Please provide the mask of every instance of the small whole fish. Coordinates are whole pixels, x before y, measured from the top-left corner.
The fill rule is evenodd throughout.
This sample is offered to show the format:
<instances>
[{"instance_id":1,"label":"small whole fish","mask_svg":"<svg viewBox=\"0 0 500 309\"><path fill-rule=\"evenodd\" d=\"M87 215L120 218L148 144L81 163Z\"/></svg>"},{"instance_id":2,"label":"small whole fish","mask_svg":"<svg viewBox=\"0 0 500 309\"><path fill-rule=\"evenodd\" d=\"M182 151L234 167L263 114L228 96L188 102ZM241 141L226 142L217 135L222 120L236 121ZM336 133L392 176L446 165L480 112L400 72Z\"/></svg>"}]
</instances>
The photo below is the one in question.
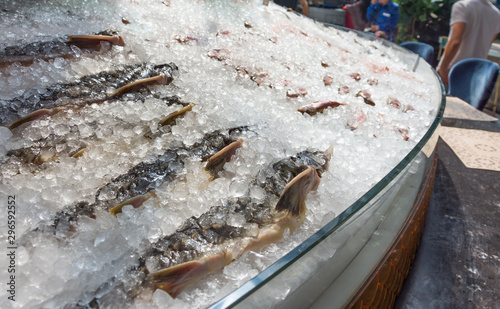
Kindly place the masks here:
<instances>
[{"instance_id":1,"label":"small whole fish","mask_svg":"<svg viewBox=\"0 0 500 309\"><path fill-rule=\"evenodd\" d=\"M371 106L375 106L375 102L371 99L371 94L366 90L361 90L363 91L359 91L356 95L356 97L361 97L364 101L364 103Z\"/></svg>"},{"instance_id":2,"label":"small whole fish","mask_svg":"<svg viewBox=\"0 0 500 309\"><path fill-rule=\"evenodd\" d=\"M47 138L40 141L35 142L33 146L22 148L14 149L7 152L7 157L12 158L16 158L25 164L32 164L39 166L47 162L55 161L63 155L70 157L77 157L82 155L85 148L86 148L87 144L84 139L76 142L67 143L65 137L52 135ZM74 130L77 127L73 127Z\"/></svg>"},{"instance_id":3,"label":"small whole fish","mask_svg":"<svg viewBox=\"0 0 500 309\"><path fill-rule=\"evenodd\" d=\"M66 58L72 58L82 52L87 53L94 51L99 51L103 48L109 48L114 45L121 46L125 45L124 39L114 31L108 30L92 35L71 35L50 41L34 42L20 46L7 46L0 54L0 68L6 67L14 63L19 63L24 66L30 66L36 59L47 60L59 57Z\"/></svg>"},{"instance_id":4,"label":"small whole fish","mask_svg":"<svg viewBox=\"0 0 500 309\"><path fill-rule=\"evenodd\" d=\"M296 110L302 113L306 113L312 116L319 112L322 113L326 108L330 107L334 108L339 106L341 105L345 105L347 104L337 102L335 101L316 101L314 102L300 107Z\"/></svg>"},{"instance_id":5,"label":"small whole fish","mask_svg":"<svg viewBox=\"0 0 500 309\"><path fill-rule=\"evenodd\" d=\"M309 192L316 190L319 185L321 175L327 171L333 150L333 146L325 151L305 151L272 164L259 172L251 186L259 186L267 192L265 199L261 202L255 201L248 197L224 200L222 205L214 206L200 216L187 218L175 232L160 239L141 256L139 265L132 268L126 276L125 281L119 282L116 277L105 283L94 293L95 297L90 302L78 303L77 307L98 308L105 305L109 299L119 297L122 303L132 303L135 297L149 293L160 288L176 298L186 287L202 279L208 274L219 270L240 257L246 252L256 250L282 239L286 230L294 232L304 221L307 210L305 200ZM238 224L232 225L234 216L239 217Z\"/></svg>"},{"instance_id":6,"label":"small whole fish","mask_svg":"<svg viewBox=\"0 0 500 309\"><path fill-rule=\"evenodd\" d=\"M22 96L9 100L0 100L0 123L11 123L9 127L11 130L16 128L24 123L49 115L53 115L58 112L67 108L80 108L91 103L101 102L118 97L126 93L136 91L141 88L149 85L162 84L168 84L173 81L173 72L179 70L174 63L157 65L142 63L144 64L128 65L116 70L108 72L106 71L96 74L82 77L74 82L63 84L56 84L48 87L41 93L37 90L27 90ZM117 89L108 95L110 89Z\"/></svg>"}]
</instances>

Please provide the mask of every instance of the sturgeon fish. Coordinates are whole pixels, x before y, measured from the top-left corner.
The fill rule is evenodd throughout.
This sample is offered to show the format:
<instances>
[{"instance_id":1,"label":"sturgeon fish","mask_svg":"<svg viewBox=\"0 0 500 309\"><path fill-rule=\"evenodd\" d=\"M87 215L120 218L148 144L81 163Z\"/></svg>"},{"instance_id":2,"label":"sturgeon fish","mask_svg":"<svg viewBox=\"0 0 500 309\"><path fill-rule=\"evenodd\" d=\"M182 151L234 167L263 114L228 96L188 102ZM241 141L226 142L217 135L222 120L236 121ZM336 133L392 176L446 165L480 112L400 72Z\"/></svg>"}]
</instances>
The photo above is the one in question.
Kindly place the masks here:
<instances>
[{"instance_id":1,"label":"sturgeon fish","mask_svg":"<svg viewBox=\"0 0 500 309\"><path fill-rule=\"evenodd\" d=\"M147 295L158 289L162 289L175 298L188 286L200 280L208 274L219 270L249 251L253 251L282 239L286 230L293 232L301 225L305 218L306 210L305 200L309 192L316 190L319 185L321 175L328 170L333 148L323 151L304 151L296 155L279 161L260 171L251 186L261 186L267 193L264 201L255 201L248 196L226 201L223 205L213 206L205 213L197 217L191 217L185 220L177 231L156 241L142 256L139 265L135 267L126 275L125 282L115 277L101 286L90 303L79 302L78 306L96 308L110 305L109 300L119 301L121 307L127 302L131 302L139 295ZM233 216L243 218L244 224L231 225Z\"/></svg>"},{"instance_id":2,"label":"sturgeon fish","mask_svg":"<svg viewBox=\"0 0 500 309\"><path fill-rule=\"evenodd\" d=\"M174 71L179 70L174 63L157 65L144 63L133 65L127 65L114 71L104 71L94 75L85 76L73 82L64 84L56 84L48 87L41 93L37 90L27 90L22 96L9 100L0 100L0 123L6 124L10 123L9 128L12 130L25 123L47 115L51 116L62 110L69 108L80 108L89 104L112 99L149 85L172 83Z\"/></svg>"},{"instance_id":3,"label":"sturgeon fish","mask_svg":"<svg viewBox=\"0 0 500 309\"><path fill-rule=\"evenodd\" d=\"M34 141L31 146L19 148L11 150L7 153L7 157L12 159L17 158L17 160L27 164L41 165L47 162L51 162L57 160L62 157L78 157L82 155L88 145L90 140L94 142L101 140L95 133L87 137L81 138L78 126L71 126L66 134L62 135L51 134L46 138ZM187 112L186 106L192 107L191 104L181 102L177 96L163 96L156 94L130 93L125 100L129 101L144 101L149 98L155 98L164 102L167 107L176 104L184 107L179 111L174 112L167 116L171 121L167 124L175 125L175 118L183 115L182 111ZM148 138L154 137L149 130L144 136ZM97 128L95 123L88 123L88 126ZM159 126L167 125L162 123L166 118L159 122ZM109 102L118 101L121 98L118 98Z\"/></svg>"},{"instance_id":4,"label":"sturgeon fish","mask_svg":"<svg viewBox=\"0 0 500 309\"><path fill-rule=\"evenodd\" d=\"M132 168L126 173L115 178L98 190L95 196L95 203L81 202L72 205L57 213L52 226L59 231L73 231L79 216L86 216L95 218L95 210L100 209L108 211L114 215L118 214L125 205L132 205L137 208L144 202L155 195L154 190L164 184L172 182L179 174L183 173L186 160L198 156L204 163L214 157L222 156L227 159L213 164L207 163L206 169L213 177L217 177L217 173L237 148L241 147L241 142L238 138L248 127L239 127L228 130L219 130L206 134L202 140L189 147L183 145L169 149L149 162L142 162Z\"/></svg>"},{"instance_id":5,"label":"sturgeon fish","mask_svg":"<svg viewBox=\"0 0 500 309\"><path fill-rule=\"evenodd\" d=\"M36 59L47 60L59 57L66 58L72 58L82 53L89 53L93 51L97 51L110 49L114 45L121 46L125 46L124 40L117 32L110 30L106 30L93 35L71 35L49 41L34 42L20 46L7 46L0 54L0 68L6 67L14 63L19 63L24 66L30 66Z\"/></svg>"}]
</instances>

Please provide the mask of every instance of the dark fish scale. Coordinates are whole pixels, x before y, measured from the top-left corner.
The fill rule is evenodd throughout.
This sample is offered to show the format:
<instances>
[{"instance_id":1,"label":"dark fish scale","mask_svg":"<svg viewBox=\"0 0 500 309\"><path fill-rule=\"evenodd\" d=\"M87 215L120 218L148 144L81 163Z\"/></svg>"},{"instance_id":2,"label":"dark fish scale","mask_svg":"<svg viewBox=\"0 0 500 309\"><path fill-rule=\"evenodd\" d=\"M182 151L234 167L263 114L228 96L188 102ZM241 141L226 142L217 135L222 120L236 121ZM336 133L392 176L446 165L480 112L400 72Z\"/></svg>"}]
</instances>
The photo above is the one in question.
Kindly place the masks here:
<instances>
[{"instance_id":1,"label":"dark fish scale","mask_svg":"<svg viewBox=\"0 0 500 309\"><path fill-rule=\"evenodd\" d=\"M114 191L113 188L119 188L113 200L113 206L119 203L114 200L118 199L123 200L138 195L144 194L154 189L158 179L161 183L169 175L175 175L181 172L183 168L183 162L185 158L178 156L176 150L169 150L157 157L153 162L149 163L141 162L126 173L114 179L109 183L98 191L96 195L98 198L103 190L110 191ZM181 164L170 164L174 161Z\"/></svg>"},{"instance_id":2,"label":"dark fish scale","mask_svg":"<svg viewBox=\"0 0 500 309\"><path fill-rule=\"evenodd\" d=\"M52 41L36 42L30 43L23 46L8 46L5 48L3 53L0 53L0 58L16 56L29 56L49 54L59 54L63 55L65 54L69 54L73 52L72 48L66 44L67 38L60 38L62 39Z\"/></svg>"},{"instance_id":3,"label":"dark fish scale","mask_svg":"<svg viewBox=\"0 0 500 309\"><path fill-rule=\"evenodd\" d=\"M151 257L156 257L162 268L166 268L196 259L202 256L203 252L199 251L214 245L222 244L230 240L247 236L251 236L246 227L237 227L229 225L227 222L234 213L242 213L248 223L256 223L261 226L272 222L271 210L269 206L252 202L248 199L243 198L235 201L228 201L227 206L213 206L208 211L197 218L191 217L185 220L180 228L176 232L161 239L155 243L150 251L146 256ZM196 251L196 258L191 258L184 254L179 254L179 252L187 249L184 239L191 238L196 241L199 245L188 248Z\"/></svg>"},{"instance_id":4,"label":"dark fish scale","mask_svg":"<svg viewBox=\"0 0 500 309\"><path fill-rule=\"evenodd\" d=\"M147 274L157 271L158 266L162 269L178 265L182 263L197 260L210 253L212 247L238 238L255 236L250 228L252 224L256 224L260 227L274 222L272 204L273 194L269 194L264 202L260 203L254 201L249 197L243 197L233 200L223 200L222 205L214 206L198 217L191 217L185 220L177 231L160 239L151 245L149 249L139 258L139 266L131 268L126 277L137 278L142 274ZM305 151L296 156L279 161L284 164L272 164L268 167L266 172L260 174L268 175L272 172L279 174L277 169L282 168L294 170L301 170L298 165L310 160L311 165L316 166L319 174L327 169L328 161L325 155L321 156L321 152L313 152ZM152 288L146 278L141 284L133 280L127 280L131 284L125 287L123 283L119 283L113 288L108 289L108 293L102 297L106 298L117 293L116 289L121 290L129 296L121 303L130 303L144 289ZM230 226L229 221L236 214L244 215L246 222L241 226ZM101 298L99 294L88 303L90 307L95 308L92 304L101 304ZM152 259L158 263L153 269L148 269L145 262ZM258 180L252 185L259 185ZM278 180L280 176L273 179Z\"/></svg>"},{"instance_id":5,"label":"dark fish scale","mask_svg":"<svg viewBox=\"0 0 500 309\"><path fill-rule=\"evenodd\" d=\"M74 222L76 222L80 216L85 216L95 218L95 213L93 208L89 207L89 203L85 202L80 202L74 205L66 207L64 212L58 212L54 220L53 227L57 226L60 231L74 231Z\"/></svg>"},{"instance_id":6,"label":"dark fish scale","mask_svg":"<svg viewBox=\"0 0 500 309\"><path fill-rule=\"evenodd\" d=\"M305 151L291 157L277 162L272 165L272 169L262 170L259 173L255 182L269 193L279 196L288 182L303 171L307 165L311 165L315 167L320 177L325 170L326 170L324 166L327 161L324 157L321 152L315 152Z\"/></svg>"},{"instance_id":7,"label":"dark fish scale","mask_svg":"<svg viewBox=\"0 0 500 309\"><path fill-rule=\"evenodd\" d=\"M43 152L54 151L54 155L57 156L62 152L57 151L57 146L66 145L62 151L70 156L87 145L86 140L91 138L81 139L79 137L77 126L71 126L66 136L58 136L54 134L51 134L46 138L34 141L32 146L10 150L7 153L7 157L16 157L24 163L27 164L33 163L37 165L44 163L44 161L40 162L39 157ZM66 138L71 135L73 135L73 140L71 143L67 143ZM96 124L89 124L90 127ZM91 136L95 138L95 135Z\"/></svg>"},{"instance_id":8,"label":"dark fish scale","mask_svg":"<svg viewBox=\"0 0 500 309\"><path fill-rule=\"evenodd\" d=\"M68 44L69 39L66 35L65 37L57 38L51 41L44 41L32 42L27 44L21 45L9 46L5 47L4 52L0 54L0 59L5 57L14 56L30 56L39 55L40 57L47 56L53 56L69 54L75 53L70 44ZM105 30L101 32L95 34L100 35L111 36L119 34L113 30Z\"/></svg>"},{"instance_id":9,"label":"dark fish scale","mask_svg":"<svg viewBox=\"0 0 500 309\"><path fill-rule=\"evenodd\" d=\"M174 233L161 239L154 244L148 256L156 256L162 269L168 267L195 259L199 257L203 254L202 250L210 246L220 244L232 239L245 236L247 232L244 227L237 227L231 226L218 219L214 220L212 215L202 214L199 218L191 217L185 220L180 228ZM222 221L226 221L235 209L234 205L230 207L215 206L210 209L215 210L216 214L221 215L221 210L224 217ZM184 253L189 252L189 254Z\"/></svg>"},{"instance_id":10,"label":"dark fish scale","mask_svg":"<svg viewBox=\"0 0 500 309\"><path fill-rule=\"evenodd\" d=\"M38 160L40 153L50 150L55 150L57 146L66 145L63 151L55 153L55 158L64 154L70 156L87 146L89 140L96 141L100 139L94 134L82 138L79 133L78 125L71 125L67 134L58 136L54 134L51 134L47 137L34 141L33 146L10 150L7 154L8 157L16 157L26 164L32 163L39 164L46 163ZM117 101L121 100L134 101L140 101L144 102L146 99L155 98L163 101L167 107L176 104L184 105L177 96L162 96L161 94L157 93L146 95L143 93L129 93L123 98L117 99ZM85 124L88 126L92 127L94 132L96 130L98 125L96 121ZM68 146L68 140L70 138L74 141Z\"/></svg>"},{"instance_id":11,"label":"dark fish scale","mask_svg":"<svg viewBox=\"0 0 500 309\"><path fill-rule=\"evenodd\" d=\"M126 65L119 69L109 72L105 71L89 76L84 76L74 82L62 84L57 84L47 87L41 94L37 89L26 90L23 95L10 100L0 100L0 123L7 123L12 122L29 113L41 109L48 109L69 104L76 105L87 104L90 102L104 100L108 97L107 89L111 87L117 89L136 81L146 78L157 76L163 74L171 74L178 69L174 63L158 65L143 63L134 65Z\"/></svg>"},{"instance_id":12,"label":"dark fish scale","mask_svg":"<svg viewBox=\"0 0 500 309\"><path fill-rule=\"evenodd\" d=\"M87 204L85 212L93 216L97 208L107 210L127 200L136 196L143 195L157 188L161 185L173 181L184 169L184 162L193 156L204 157L209 157L216 153L236 139L240 133L245 131L244 126L240 129L234 129L232 135L226 130L219 130L206 134L202 140L190 147L183 146L165 151L163 154L156 157L150 162L142 162L130 169L127 173L120 175L98 190L96 194L96 204ZM56 215L57 221L52 226L56 228L64 219L68 206ZM68 219L66 224L72 224L77 221L73 219L72 206L69 206ZM217 140L215 147L213 142L214 138ZM102 197L106 194L106 198Z\"/></svg>"}]
</instances>

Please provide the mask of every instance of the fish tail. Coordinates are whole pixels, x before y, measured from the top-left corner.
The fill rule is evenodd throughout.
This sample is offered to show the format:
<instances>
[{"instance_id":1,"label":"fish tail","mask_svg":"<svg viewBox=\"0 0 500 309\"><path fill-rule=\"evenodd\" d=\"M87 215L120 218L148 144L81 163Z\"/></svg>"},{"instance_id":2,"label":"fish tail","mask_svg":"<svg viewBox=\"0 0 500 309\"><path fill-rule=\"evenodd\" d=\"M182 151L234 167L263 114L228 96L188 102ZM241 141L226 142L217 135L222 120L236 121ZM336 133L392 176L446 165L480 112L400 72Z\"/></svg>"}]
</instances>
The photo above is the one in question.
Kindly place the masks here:
<instances>
[{"instance_id":1,"label":"fish tail","mask_svg":"<svg viewBox=\"0 0 500 309\"><path fill-rule=\"evenodd\" d=\"M161 126L170 125L174 125L177 118L184 116L187 112L192 110L192 108L196 105L193 103L189 103L188 105L180 110L174 112L170 114L160 121L159 124Z\"/></svg>"},{"instance_id":2,"label":"fish tail","mask_svg":"<svg viewBox=\"0 0 500 309\"><path fill-rule=\"evenodd\" d=\"M326 162L324 166L325 170L328 170L332 155L334 150L333 145L329 145L331 146L324 152L325 159L326 157Z\"/></svg>"},{"instance_id":3,"label":"fish tail","mask_svg":"<svg viewBox=\"0 0 500 309\"><path fill-rule=\"evenodd\" d=\"M23 117L12 123L9 127L10 130L12 130L22 125L22 124L30 122L40 118L46 115L51 116L59 112L60 111L66 109L63 107L57 107L59 108L47 109L43 109L37 110Z\"/></svg>"},{"instance_id":4,"label":"fish tail","mask_svg":"<svg viewBox=\"0 0 500 309\"><path fill-rule=\"evenodd\" d=\"M136 91L136 90L147 86L158 85L168 85L173 81L173 77L169 74L162 74L152 77L143 79L126 85L118 89L111 97L117 97L130 92Z\"/></svg>"},{"instance_id":5,"label":"fish tail","mask_svg":"<svg viewBox=\"0 0 500 309\"><path fill-rule=\"evenodd\" d=\"M282 217L273 224L260 233L258 237L250 239L240 254L241 255L245 252L250 251L254 251L269 244L274 243L282 239L286 229L289 229L292 234L297 227L301 225L305 218L305 214L307 209L305 203L305 198L309 192L316 189L319 184L320 179L316 171L316 167L308 166L307 169L298 175L287 184L276 206L276 210L281 211L287 211L286 215Z\"/></svg>"},{"instance_id":6,"label":"fish tail","mask_svg":"<svg viewBox=\"0 0 500 309\"><path fill-rule=\"evenodd\" d=\"M276 206L276 211L286 211L295 217L306 212L305 200L309 192L316 190L319 185L320 179L315 167L310 166L290 181L285 187Z\"/></svg>"},{"instance_id":7,"label":"fish tail","mask_svg":"<svg viewBox=\"0 0 500 309\"><path fill-rule=\"evenodd\" d=\"M72 35L68 36L68 40L67 45L74 45L80 48L100 49L100 43L104 41L114 45L123 46L125 45L123 38L121 36L115 35L111 36L107 35Z\"/></svg>"},{"instance_id":8,"label":"fish tail","mask_svg":"<svg viewBox=\"0 0 500 309\"><path fill-rule=\"evenodd\" d=\"M211 174L211 181L218 177L218 173L223 169L225 163L230 161L231 158L234 154L238 148L242 147L243 139L238 139L227 146L209 158L207 163L204 169Z\"/></svg>"},{"instance_id":9,"label":"fish tail","mask_svg":"<svg viewBox=\"0 0 500 309\"><path fill-rule=\"evenodd\" d=\"M143 195L136 196L125 201L115 206L109 210L109 213L113 215L113 216L117 216L117 214L122 212L122 208L127 205L131 205L135 208L136 208L140 207L143 203L152 197L157 197L155 191L151 191Z\"/></svg>"},{"instance_id":10,"label":"fish tail","mask_svg":"<svg viewBox=\"0 0 500 309\"><path fill-rule=\"evenodd\" d=\"M211 272L221 269L232 261L232 254L225 252L220 252L198 260L184 263L164 269L149 274L147 279L154 289L161 289L165 291L174 298L178 296L185 288Z\"/></svg>"}]
</instances>

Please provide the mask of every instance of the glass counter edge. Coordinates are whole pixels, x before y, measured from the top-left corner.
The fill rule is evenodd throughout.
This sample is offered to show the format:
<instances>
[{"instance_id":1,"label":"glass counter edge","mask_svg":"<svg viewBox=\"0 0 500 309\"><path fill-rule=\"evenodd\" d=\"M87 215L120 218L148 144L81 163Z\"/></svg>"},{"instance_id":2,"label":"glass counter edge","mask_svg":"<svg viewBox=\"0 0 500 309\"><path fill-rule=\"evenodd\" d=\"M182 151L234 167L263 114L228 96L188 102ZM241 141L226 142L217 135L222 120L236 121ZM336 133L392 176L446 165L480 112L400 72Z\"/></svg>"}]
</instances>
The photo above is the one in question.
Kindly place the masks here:
<instances>
[{"instance_id":1,"label":"glass counter edge","mask_svg":"<svg viewBox=\"0 0 500 309\"><path fill-rule=\"evenodd\" d=\"M312 249L341 226L346 221L360 210L380 192L395 179L398 174L412 161L429 141L436 131L443 117L444 111L446 104L446 92L443 84L439 76L434 69L424 61L419 61L419 65L426 65L433 73L440 85L441 91L441 103L436 116L426 133L412 150L385 176L379 182L348 208L303 242L280 259L265 269L256 276L209 307L210 308L230 308L235 306L246 298L256 290L262 287L266 283L283 271L301 257ZM400 51L411 53L400 47L394 43L389 42L391 47L397 46ZM362 34L358 32L358 35L367 36Z\"/></svg>"}]
</instances>

